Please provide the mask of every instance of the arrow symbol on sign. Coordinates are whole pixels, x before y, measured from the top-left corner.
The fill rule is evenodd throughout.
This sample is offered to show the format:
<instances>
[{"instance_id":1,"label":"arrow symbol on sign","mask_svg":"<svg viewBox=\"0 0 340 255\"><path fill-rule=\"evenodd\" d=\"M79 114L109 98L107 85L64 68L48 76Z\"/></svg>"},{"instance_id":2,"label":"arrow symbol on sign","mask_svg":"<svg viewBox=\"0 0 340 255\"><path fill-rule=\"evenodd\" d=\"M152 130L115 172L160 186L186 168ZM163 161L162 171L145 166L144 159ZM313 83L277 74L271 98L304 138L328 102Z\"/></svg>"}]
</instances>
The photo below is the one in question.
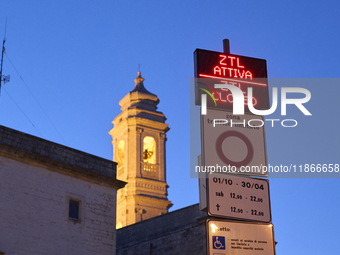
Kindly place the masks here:
<instances>
[{"instance_id":1,"label":"arrow symbol on sign","mask_svg":"<svg viewBox=\"0 0 340 255\"><path fill-rule=\"evenodd\" d=\"M215 206L217 207L217 211L219 211L220 205L218 204Z\"/></svg>"}]
</instances>

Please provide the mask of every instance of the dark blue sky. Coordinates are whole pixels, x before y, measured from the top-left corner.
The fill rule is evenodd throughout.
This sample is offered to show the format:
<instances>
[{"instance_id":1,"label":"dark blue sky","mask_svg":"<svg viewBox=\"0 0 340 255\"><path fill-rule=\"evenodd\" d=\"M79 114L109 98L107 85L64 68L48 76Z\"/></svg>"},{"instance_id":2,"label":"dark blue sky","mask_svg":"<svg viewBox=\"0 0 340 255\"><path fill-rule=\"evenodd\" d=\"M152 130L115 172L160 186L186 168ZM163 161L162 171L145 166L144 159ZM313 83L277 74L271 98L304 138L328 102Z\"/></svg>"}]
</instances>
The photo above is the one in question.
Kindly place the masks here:
<instances>
[{"instance_id":1,"label":"dark blue sky","mask_svg":"<svg viewBox=\"0 0 340 255\"><path fill-rule=\"evenodd\" d=\"M112 160L111 138L107 133L112 127L111 122L120 111L118 101L133 88L139 63L146 88L160 98L159 110L163 112L171 129L168 133L167 152L167 179L170 186L169 198L174 204L173 210L181 208L198 202L197 180L189 178L189 111L189 92L190 80L193 76L193 53L196 48L221 51L223 38L231 39L231 53L266 59L270 78L339 78L340 19L339 15L340 3L336 1L291 1L243 1L216 0L210 1L65 1L1 1L0 27L4 27L6 15L8 22L4 74L11 74L11 82L2 87L0 103L0 124L12 128ZM277 254L337 254L338 230L340 226L338 218L340 185L338 179L317 179L274 179L270 181L273 222L277 244ZM339 123L338 116L340 86L319 84L307 87L313 95L309 106L313 116L308 119L298 113L291 113L288 117L300 119L301 125L295 129L266 129L268 161L273 164L339 164Z\"/></svg>"}]
</instances>

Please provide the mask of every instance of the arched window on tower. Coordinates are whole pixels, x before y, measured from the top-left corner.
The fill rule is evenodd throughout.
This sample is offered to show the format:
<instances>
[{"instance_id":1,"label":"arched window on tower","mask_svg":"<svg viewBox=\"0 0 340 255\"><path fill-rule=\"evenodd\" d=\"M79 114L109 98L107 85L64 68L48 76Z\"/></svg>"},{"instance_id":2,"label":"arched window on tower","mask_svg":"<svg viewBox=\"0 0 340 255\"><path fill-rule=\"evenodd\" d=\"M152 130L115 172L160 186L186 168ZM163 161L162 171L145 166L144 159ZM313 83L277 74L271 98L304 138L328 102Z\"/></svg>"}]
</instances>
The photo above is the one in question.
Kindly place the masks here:
<instances>
[{"instance_id":1,"label":"arched window on tower","mask_svg":"<svg viewBox=\"0 0 340 255\"><path fill-rule=\"evenodd\" d=\"M124 165L124 146L125 144L123 140L121 140L118 145L118 168L119 168Z\"/></svg>"},{"instance_id":2,"label":"arched window on tower","mask_svg":"<svg viewBox=\"0 0 340 255\"><path fill-rule=\"evenodd\" d=\"M150 136L146 136L143 141L143 161L146 163L152 164L156 164L156 143L154 138Z\"/></svg>"}]
</instances>

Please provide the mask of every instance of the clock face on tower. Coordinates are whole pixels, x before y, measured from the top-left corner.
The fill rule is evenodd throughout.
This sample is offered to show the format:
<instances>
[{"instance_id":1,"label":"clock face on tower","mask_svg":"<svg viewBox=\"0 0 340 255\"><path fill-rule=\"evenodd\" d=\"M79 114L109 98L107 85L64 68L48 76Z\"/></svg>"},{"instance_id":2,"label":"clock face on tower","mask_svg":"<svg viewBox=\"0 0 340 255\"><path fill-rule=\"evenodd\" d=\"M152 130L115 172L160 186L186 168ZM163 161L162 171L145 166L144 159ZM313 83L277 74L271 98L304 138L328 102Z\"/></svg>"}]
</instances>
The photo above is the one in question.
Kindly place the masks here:
<instances>
[{"instance_id":1,"label":"clock face on tower","mask_svg":"<svg viewBox=\"0 0 340 255\"><path fill-rule=\"evenodd\" d=\"M143 160L145 163L156 164L156 143L154 138L150 136L146 136L143 140Z\"/></svg>"}]
</instances>

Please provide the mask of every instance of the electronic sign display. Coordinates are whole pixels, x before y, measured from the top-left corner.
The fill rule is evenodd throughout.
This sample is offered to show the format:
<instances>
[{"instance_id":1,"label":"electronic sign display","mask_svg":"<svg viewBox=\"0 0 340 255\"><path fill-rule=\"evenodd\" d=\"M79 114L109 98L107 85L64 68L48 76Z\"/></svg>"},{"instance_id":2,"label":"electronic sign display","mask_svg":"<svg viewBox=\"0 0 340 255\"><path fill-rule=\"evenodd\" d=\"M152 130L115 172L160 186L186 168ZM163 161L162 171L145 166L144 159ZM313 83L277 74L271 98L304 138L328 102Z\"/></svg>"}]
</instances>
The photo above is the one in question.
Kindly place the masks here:
<instances>
[{"instance_id":1,"label":"electronic sign display","mask_svg":"<svg viewBox=\"0 0 340 255\"><path fill-rule=\"evenodd\" d=\"M254 108L260 110L269 109L269 97L267 77L267 73L266 60L224 53L205 50L200 49L196 49L194 53L195 71L195 93L196 105L201 105L201 94L208 94L207 99L207 106L220 108L230 110L232 111L233 97L231 91L225 88L218 89L213 86L216 84L226 84L236 86L243 91L245 102L245 110L248 111L247 102L248 99L247 92L248 87L252 87L253 92L252 101Z\"/></svg>"}]
</instances>

